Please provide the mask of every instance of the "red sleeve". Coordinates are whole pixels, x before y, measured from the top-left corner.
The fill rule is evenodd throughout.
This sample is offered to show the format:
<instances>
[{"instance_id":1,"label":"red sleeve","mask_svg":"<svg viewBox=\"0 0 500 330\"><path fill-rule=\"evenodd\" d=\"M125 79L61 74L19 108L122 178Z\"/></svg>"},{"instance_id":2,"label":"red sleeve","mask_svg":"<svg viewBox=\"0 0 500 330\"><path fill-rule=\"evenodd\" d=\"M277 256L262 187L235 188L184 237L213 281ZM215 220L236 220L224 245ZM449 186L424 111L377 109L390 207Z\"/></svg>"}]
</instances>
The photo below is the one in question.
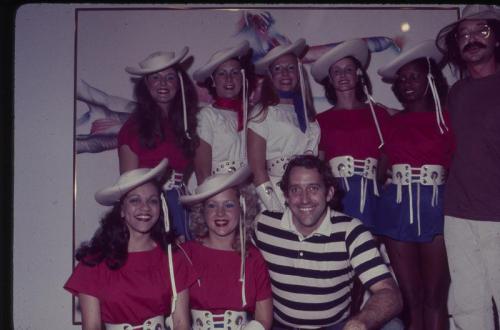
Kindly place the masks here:
<instances>
[{"instance_id":1,"label":"red sleeve","mask_svg":"<svg viewBox=\"0 0 500 330\"><path fill-rule=\"evenodd\" d=\"M63 288L70 292L74 295L81 293L93 296L99 299L100 295L99 284L99 276L100 270L99 268L103 266L106 267L105 265L99 265L92 267L79 263L68 280Z\"/></svg>"},{"instance_id":2,"label":"red sleeve","mask_svg":"<svg viewBox=\"0 0 500 330\"><path fill-rule=\"evenodd\" d=\"M117 137L118 141L118 148L119 148L123 145L128 145L131 149L132 147L132 140L134 135L134 131L133 129L135 121L131 115L123 125L120 130Z\"/></svg>"},{"instance_id":3,"label":"red sleeve","mask_svg":"<svg viewBox=\"0 0 500 330\"><path fill-rule=\"evenodd\" d=\"M173 262L177 292L180 292L190 287L199 277L196 272L191 262L187 257L182 250L177 250L173 255Z\"/></svg>"},{"instance_id":4,"label":"red sleeve","mask_svg":"<svg viewBox=\"0 0 500 330\"><path fill-rule=\"evenodd\" d=\"M269 273L266 263L259 250L252 245L251 252L255 260L254 262L255 272L256 280L255 278L256 292L256 301L264 300L272 297L271 287Z\"/></svg>"}]
</instances>

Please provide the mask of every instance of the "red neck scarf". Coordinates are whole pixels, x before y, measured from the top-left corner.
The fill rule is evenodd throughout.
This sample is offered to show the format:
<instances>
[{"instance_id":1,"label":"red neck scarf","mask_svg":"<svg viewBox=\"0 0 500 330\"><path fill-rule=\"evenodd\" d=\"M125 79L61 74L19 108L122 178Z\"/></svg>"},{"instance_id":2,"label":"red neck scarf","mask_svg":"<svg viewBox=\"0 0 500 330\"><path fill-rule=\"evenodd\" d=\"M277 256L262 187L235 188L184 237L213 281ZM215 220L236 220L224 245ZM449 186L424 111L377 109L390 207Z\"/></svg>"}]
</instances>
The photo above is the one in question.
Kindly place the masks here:
<instances>
[{"instance_id":1,"label":"red neck scarf","mask_svg":"<svg viewBox=\"0 0 500 330\"><path fill-rule=\"evenodd\" d=\"M233 111L237 113L238 117L237 124L238 122L237 129L240 132L243 128L243 110L242 101L239 99L217 98L216 97L214 104L212 105L216 107L216 108Z\"/></svg>"}]
</instances>

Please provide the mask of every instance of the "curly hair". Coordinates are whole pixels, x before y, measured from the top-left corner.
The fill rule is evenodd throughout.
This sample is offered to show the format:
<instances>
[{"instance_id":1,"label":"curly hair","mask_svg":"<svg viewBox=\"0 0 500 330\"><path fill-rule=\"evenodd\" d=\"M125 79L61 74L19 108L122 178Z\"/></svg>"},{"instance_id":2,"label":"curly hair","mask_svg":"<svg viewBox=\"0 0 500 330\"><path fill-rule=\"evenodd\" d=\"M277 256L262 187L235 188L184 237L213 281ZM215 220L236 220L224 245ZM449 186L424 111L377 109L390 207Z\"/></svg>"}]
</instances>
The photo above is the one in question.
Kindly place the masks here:
<instances>
[{"instance_id":1,"label":"curly hair","mask_svg":"<svg viewBox=\"0 0 500 330\"><path fill-rule=\"evenodd\" d=\"M356 85L355 90L355 96L357 100L363 103L367 101L367 96L363 89L363 82L367 87L368 91L371 95L372 91L372 85L368 75L366 71L361 64L355 57L351 56L345 57L351 59L355 65L357 70L361 70L361 74ZM329 74L320 82L325 91L325 96L329 102L332 106L336 106L337 102L337 97L336 92L334 87L330 81Z\"/></svg>"},{"instance_id":2,"label":"curly hair","mask_svg":"<svg viewBox=\"0 0 500 330\"><path fill-rule=\"evenodd\" d=\"M462 73L466 71L467 66L466 62L462 58L461 53L456 39L456 35L458 30L459 24L455 24L457 25L445 36L445 60L451 63ZM491 28L496 41L496 42L500 42L500 20L490 19L492 20L486 20L487 25ZM495 47L494 54L496 62L500 64L500 47Z\"/></svg>"},{"instance_id":3,"label":"curly hair","mask_svg":"<svg viewBox=\"0 0 500 330\"><path fill-rule=\"evenodd\" d=\"M246 242L250 242L250 239L254 230L255 225L254 220L258 213L258 197L254 188L253 185L247 184L243 184L236 188L228 188L231 189L235 189L238 197L243 196L246 207L244 222L246 236L245 238ZM204 202L193 205L191 209L189 226L192 233L199 240L208 236L208 227L203 214ZM239 252L240 248L239 227L237 227L237 234L233 243L233 249Z\"/></svg>"},{"instance_id":4,"label":"curly hair","mask_svg":"<svg viewBox=\"0 0 500 330\"><path fill-rule=\"evenodd\" d=\"M76 260L90 266L95 266L103 262L111 269L115 270L121 268L126 262L128 255L128 243L130 236L128 228L124 220L121 216L121 210L126 194L113 207L100 221L100 227L98 228L90 241L83 242L76 251ZM166 250L167 246L174 241L172 232L167 233L164 229L163 218L163 213L161 209L159 218L151 230L151 237L162 249ZM158 195L161 190L160 184L155 181L147 181L154 183L158 190Z\"/></svg>"},{"instance_id":5,"label":"curly hair","mask_svg":"<svg viewBox=\"0 0 500 330\"><path fill-rule=\"evenodd\" d=\"M251 94L255 85L255 77L253 65L251 61L252 51L249 51L246 55L239 58L235 57L227 60L226 62L230 60L237 60L240 64L241 68L245 70L246 79L248 80L248 95ZM214 85L215 83L211 75L210 77L206 78L204 82L197 84L200 86L207 89L209 93L213 99L217 98L216 89ZM241 96L242 91L240 91Z\"/></svg>"},{"instance_id":6,"label":"curly hair","mask_svg":"<svg viewBox=\"0 0 500 330\"><path fill-rule=\"evenodd\" d=\"M263 121L266 117L269 106L273 106L279 104L280 99L269 74L265 75L258 76L263 80L261 90L261 95L260 99L258 103L255 107L255 109L259 109L253 113L249 119L259 122ZM311 122L314 122L316 116L316 112L314 106L311 87L309 82L309 78L307 70L303 70L304 78L305 95L306 107L308 120ZM294 92L300 93L300 82L298 82ZM300 66L298 69L300 70Z\"/></svg>"},{"instance_id":7,"label":"curly hair","mask_svg":"<svg viewBox=\"0 0 500 330\"><path fill-rule=\"evenodd\" d=\"M328 204L332 209L340 211L342 208L340 200L340 190L337 181L333 175L330 165L316 156L310 155L300 155L293 158L287 165L281 181L279 182L279 186L287 198L290 185L290 177L292 169L296 167L303 167L309 169L316 169L321 176L323 182L326 190L333 188L335 193L333 198Z\"/></svg>"},{"instance_id":8,"label":"curly hair","mask_svg":"<svg viewBox=\"0 0 500 330\"><path fill-rule=\"evenodd\" d=\"M194 157L194 151L199 142L196 131L197 123L198 99L194 84L188 75L178 64L172 67L182 76L184 84L187 115L187 120L188 132L191 138L187 139L184 129L182 98L180 91L180 87L173 100L172 109L168 114L168 121L174 132L176 139L176 145L183 150L184 155L188 158ZM134 89L134 93L137 103L136 107L133 114L137 118L139 138L142 147L149 149L155 148L158 140L163 141L165 137L164 132L165 128L161 119L162 113L160 108L152 97L146 83L147 75L137 80Z\"/></svg>"},{"instance_id":9,"label":"curly hair","mask_svg":"<svg viewBox=\"0 0 500 330\"><path fill-rule=\"evenodd\" d=\"M433 59L429 59L431 73L434 78L435 83L436 87L440 100L442 106L446 103L446 99L448 92L449 87L446 79L438 65ZM428 63L426 58L422 57L414 60L407 64L413 63L423 72L425 77L428 72ZM404 97L399 93L398 83L399 85L399 81L397 78L393 83L391 87L392 90L399 102L403 104ZM426 95L427 101L429 104L433 104L433 99L432 92L428 88Z\"/></svg>"}]
</instances>

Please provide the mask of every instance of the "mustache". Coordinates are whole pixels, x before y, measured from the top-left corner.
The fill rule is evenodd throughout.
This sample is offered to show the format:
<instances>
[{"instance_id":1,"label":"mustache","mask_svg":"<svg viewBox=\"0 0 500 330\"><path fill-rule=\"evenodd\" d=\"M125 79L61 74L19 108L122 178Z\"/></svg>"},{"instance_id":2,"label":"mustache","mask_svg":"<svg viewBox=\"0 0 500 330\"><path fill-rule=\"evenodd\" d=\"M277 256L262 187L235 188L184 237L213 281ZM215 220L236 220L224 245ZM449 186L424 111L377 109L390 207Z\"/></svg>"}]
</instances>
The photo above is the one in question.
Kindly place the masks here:
<instances>
[{"instance_id":1,"label":"mustache","mask_svg":"<svg viewBox=\"0 0 500 330\"><path fill-rule=\"evenodd\" d=\"M463 51L467 51L475 47L480 48L486 48L486 45L485 45L481 43L476 41L477 42L472 42L463 47Z\"/></svg>"}]
</instances>

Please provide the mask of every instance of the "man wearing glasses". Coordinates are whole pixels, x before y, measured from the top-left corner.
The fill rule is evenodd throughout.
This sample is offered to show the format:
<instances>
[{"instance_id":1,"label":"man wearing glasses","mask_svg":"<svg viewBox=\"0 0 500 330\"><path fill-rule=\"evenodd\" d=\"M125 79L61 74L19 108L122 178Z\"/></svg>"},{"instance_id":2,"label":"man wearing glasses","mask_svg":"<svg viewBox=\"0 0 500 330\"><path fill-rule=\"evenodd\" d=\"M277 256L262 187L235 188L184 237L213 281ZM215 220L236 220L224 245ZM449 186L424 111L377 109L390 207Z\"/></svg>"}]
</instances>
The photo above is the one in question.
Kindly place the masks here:
<instances>
[{"instance_id":1,"label":"man wearing glasses","mask_svg":"<svg viewBox=\"0 0 500 330\"><path fill-rule=\"evenodd\" d=\"M436 44L450 62L459 70L463 78L453 85L448 96L448 105L456 138L456 152L450 170L445 191L444 203L445 223L444 234L452 283L450 290L449 308L457 329L494 329L494 315L492 311L492 297L496 303L497 311L500 306L500 10L488 5L469 5L464 8L461 19L443 28L437 36Z\"/></svg>"}]
</instances>

